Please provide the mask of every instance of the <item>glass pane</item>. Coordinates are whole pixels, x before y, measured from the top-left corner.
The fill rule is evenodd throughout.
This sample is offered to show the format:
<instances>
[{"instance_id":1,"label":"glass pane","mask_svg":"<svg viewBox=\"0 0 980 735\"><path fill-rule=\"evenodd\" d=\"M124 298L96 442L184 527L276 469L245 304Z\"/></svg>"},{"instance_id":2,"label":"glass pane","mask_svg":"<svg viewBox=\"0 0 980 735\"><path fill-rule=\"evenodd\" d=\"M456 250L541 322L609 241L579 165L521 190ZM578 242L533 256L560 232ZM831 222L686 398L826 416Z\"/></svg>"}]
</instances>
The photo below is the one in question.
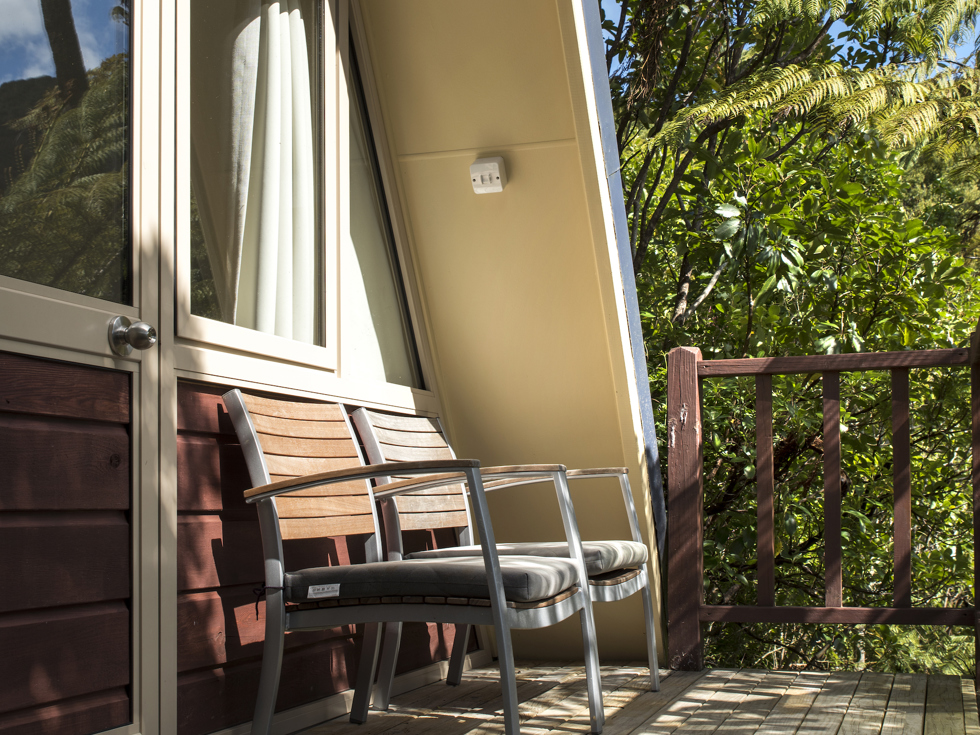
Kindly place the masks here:
<instances>
[{"instance_id":1,"label":"glass pane","mask_svg":"<svg viewBox=\"0 0 980 735\"><path fill-rule=\"evenodd\" d=\"M290 0L262 4L245 0L193 0L191 7L191 310L194 314L308 343L323 344L319 320L322 286L319 282L320 252L317 222L319 139L313 121L317 103L317 27L314 0Z\"/></svg>"},{"instance_id":2,"label":"glass pane","mask_svg":"<svg viewBox=\"0 0 980 735\"><path fill-rule=\"evenodd\" d=\"M70 0L21 0L0 4L4 18L0 22L0 274L119 303L131 304L131 244L129 231L130 81L130 0L89 0L72 4Z\"/></svg>"},{"instance_id":3,"label":"glass pane","mask_svg":"<svg viewBox=\"0 0 980 735\"><path fill-rule=\"evenodd\" d=\"M350 238L341 243L342 282L341 319L341 359L344 375L422 388L414 338L411 328L382 184L356 63L352 53L351 70L354 80L348 82L350 100Z\"/></svg>"}]
</instances>

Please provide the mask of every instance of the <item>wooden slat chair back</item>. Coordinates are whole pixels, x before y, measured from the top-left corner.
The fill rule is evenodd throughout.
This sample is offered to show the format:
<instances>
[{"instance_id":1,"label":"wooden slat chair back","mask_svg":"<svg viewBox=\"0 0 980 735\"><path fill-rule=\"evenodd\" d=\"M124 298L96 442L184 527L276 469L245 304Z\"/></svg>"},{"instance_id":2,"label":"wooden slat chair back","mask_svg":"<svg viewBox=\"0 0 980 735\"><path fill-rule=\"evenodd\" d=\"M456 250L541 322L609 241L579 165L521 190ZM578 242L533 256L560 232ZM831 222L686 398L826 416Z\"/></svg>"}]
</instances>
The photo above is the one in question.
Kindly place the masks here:
<instances>
[{"instance_id":1,"label":"wooden slat chair back","mask_svg":"<svg viewBox=\"0 0 980 735\"><path fill-rule=\"evenodd\" d=\"M238 393L247 412L245 419L251 422L265 466L248 467L254 485L262 485L316 473L362 466L364 462L345 409L339 404L293 402ZM351 481L301 491L274 499L282 540L362 534L378 534L378 519L369 489L364 481ZM368 558L378 558L378 536L368 540L376 548L368 552Z\"/></svg>"},{"instance_id":2,"label":"wooden slat chair back","mask_svg":"<svg viewBox=\"0 0 980 735\"><path fill-rule=\"evenodd\" d=\"M246 502L257 504L265 569L266 619L261 672L251 735L268 735L271 730L286 632L302 630L319 630L354 624L363 625L364 636L351 711L351 722L365 722L380 648L381 623L424 622L494 626L501 675L505 735L518 735L520 727L511 635L511 629L547 627L578 613L582 629L592 732L601 733L604 718L590 598L580 585L584 569L579 538L574 532L568 542L575 550L574 559L537 560L515 557L501 562L496 551L478 461L443 459L363 466L344 407L328 404L308 404L244 395L236 389L223 396L243 450L254 486L245 492ZM471 493L474 522L484 540L480 559L381 561L377 517L370 480L390 477L394 472L425 481L432 477L462 478ZM284 570L282 539L331 535L369 533L366 563ZM389 488L391 497L401 491Z\"/></svg>"},{"instance_id":3,"label":"wooden slat chair back","mask_svg":"<svg viewBox=\"0 0 980 735\"><path fill-rule=\"evenodd\" d=\"M455 454L447 441L440 421L436 418L401 416L381 413L362 408L354 412L353 419L371 462L402 462L455 459ZM440 529L451 528L456 530L460 544L472 543L472 529L470 513L462 484L453 484L406 493L382 504L391 558L401 558L401 531ZM402 476L394 475L388 481L406 479Z\"/></svg>"}]
</instances>

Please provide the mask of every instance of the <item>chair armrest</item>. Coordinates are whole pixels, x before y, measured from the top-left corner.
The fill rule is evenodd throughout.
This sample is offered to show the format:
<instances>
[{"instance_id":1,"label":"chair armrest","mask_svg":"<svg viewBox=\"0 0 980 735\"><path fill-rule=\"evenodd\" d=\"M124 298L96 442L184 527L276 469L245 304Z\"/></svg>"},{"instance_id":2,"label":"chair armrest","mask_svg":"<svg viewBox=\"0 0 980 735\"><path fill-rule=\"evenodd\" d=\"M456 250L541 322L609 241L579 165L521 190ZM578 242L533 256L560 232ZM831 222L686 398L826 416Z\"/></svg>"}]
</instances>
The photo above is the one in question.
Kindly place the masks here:
<instances>
[{"instance_id":1,"label":"chair armrest","mask_svg":"<svg viewBox=\"0 0 980 735\"><path fill-rule=\"evenodd\" d=\"M485 482L484 487L485 493L493 490L550 480L552 473L566 469L563 465L539 464L541 465L517 465L480 468L481 477ZM419 478L409 478L383 484L375 488L374 497L379 500L410 492L459 483L464 479L462 473L448 473ZM399 470L396 474L407 474L400 470L410 463L396 463Z\"/></svg>"},{"instance_id":2,"label":"chair armrest","mask_svg":"<svg viewBox=\"0 0 980 735\"><path fill-rule=\"evenodd\" d=\"M628 468L624 467L611 467L607 468L596 468L568 470L565 475L570 478L610 477L615 477L628 474Z\"/></svg>"},{"instance_id":3,"label":"chair armrest","mask_svg":"<svg viewBox=\"0 0 980 735\"><path fill-rule=\"evenodd\" d=\"M553 481L571 558L581 565L583 585L588 583L579 533L573 507L567 492L567 483L555 477L564 477L566 466L559 464L532 464L528 465L511 465L480 468L480 473L484 495L492 490L508 488L526 484ZM404 493L459 483L463 478L460 473L448 473L417 479L411 478L385 484L375 488L375 498L380 500L390 498ZM471 488L466 487L463 491L472 498ZM399 463L397 467L402 468L409 463ZM399 469L397 474L408 474Z\"/></svg>"},{"instance_id":4,"label":"chair armrest","mask_svg":"<svg viewBox=\"0 0 980 735\"><path fill-rule=\"evenodd\" d=\"M389 475L396 471L400 474L419 475L429 475L450 470L465 470L479 467L478 460L459 459L455 460L434 460L414 462L400 462L354 467L313 474L281 481L262 486L255 487L245 491L244 495L247 502L252 503L287 493L319 486L354 480L366 480ZM457 475L461 480L463 475Z\"/></svg>"},{"instance_id":5,"label":"chair armrest","mask_svg":"<svg viewBox=\"0 0 980 735\"><path fill-rule=\"evenodd\" d=\"M566 474L567 479L585 479L611 477L615 477L619 479L622 495L633 540L640 543L643 541L628 479L628 467L609 467L607 468L596 468L569 470Z\"/></svg>"}]
</instances>

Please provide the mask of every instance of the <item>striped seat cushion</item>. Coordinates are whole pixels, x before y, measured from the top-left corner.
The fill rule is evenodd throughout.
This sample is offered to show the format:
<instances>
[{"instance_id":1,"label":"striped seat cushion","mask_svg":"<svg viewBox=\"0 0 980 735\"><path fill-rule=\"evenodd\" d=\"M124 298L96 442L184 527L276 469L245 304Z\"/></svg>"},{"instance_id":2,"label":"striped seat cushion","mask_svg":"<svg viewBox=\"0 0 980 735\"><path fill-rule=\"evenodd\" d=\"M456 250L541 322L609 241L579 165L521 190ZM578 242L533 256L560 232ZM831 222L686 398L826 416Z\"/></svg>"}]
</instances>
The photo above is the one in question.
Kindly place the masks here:
<instances>
[{"instance_id":1,"label":"striped seat cushion","mask_svg":"<svg viewBox=\"0 0 980 735\"><path fill-rule=\"evenodd\" d=\"M389 596L432 596L486 598L490 595L483 558L472 556L467 558L410 560L312 568L284 574L284 588L286 600L293 603L334 598L338 599ZM508 601L528 602L550 599L576 584L577 578L575 566L568 560L509 556L500 559L505 596Z\"/></svg>"},{"instance_id":2,"label":"striped seat cushion","mask_svg":"<svg viewBox=\"0 0 980 735\"><path fill-rule=\"evenodd\" d=\"M614 541L582 541L583 553L586 565L586 570L590 577L626 568L635 567L646 562L648 558L646 545L632 541L616 540ZM511 555L520 555L542 557L569 557L568 546L565 542L498 543L497 550L502 559ZM410 559L451 558L455 557L478 556L482 553L479 546L462 546L416 552L406 556Z\"/></svg>"}]
</instances>

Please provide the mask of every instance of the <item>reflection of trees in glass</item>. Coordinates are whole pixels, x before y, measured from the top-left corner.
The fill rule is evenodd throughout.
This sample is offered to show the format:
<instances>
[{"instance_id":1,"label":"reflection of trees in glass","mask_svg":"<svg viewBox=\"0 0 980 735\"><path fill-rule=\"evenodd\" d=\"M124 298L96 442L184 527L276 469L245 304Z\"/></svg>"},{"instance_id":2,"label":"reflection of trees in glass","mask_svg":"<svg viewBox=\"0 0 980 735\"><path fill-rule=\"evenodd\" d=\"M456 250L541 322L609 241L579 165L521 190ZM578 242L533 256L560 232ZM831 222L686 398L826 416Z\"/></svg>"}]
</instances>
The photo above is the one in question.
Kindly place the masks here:
<instances>
[{"instance_id":1,"label":"reflection of trees in glass","mask_svg":"<svg viewBox=\"0 0 980 735\"><path fill-rule=\"evenodd\" d=\"M190 218L191 242L191 310L193 314L216 320L223 321L215 284L203 231L197 200L191 187L191 214Z\"/></svg>"},{"instance_id":2,"label":"reflection of trees in glass","mask_svg":"<svg viewBox=\"0 0 980 735\"><path fill-rule=\"evenodd\" d=\"M70 0L40 0L44 24L51 48L56 71L57 82L66 105L74 108L84 96L88 88L88 80L75 27Z\"/></svg>"},{"instance_id":3,"label":"reflection of trees in glass","mask_svg":"<svg viewBox=\"0 0 980 735\"><path fill-rule=\"evenodd\" d=\"M88 90L79 101L61 96L58 87L51 87L25 116L6 126L36 142L36 151L0 199L0 274L117 302L129 302L128 163L128 57L118 53L88 73Z\"/></svg>"}]
</instances>

